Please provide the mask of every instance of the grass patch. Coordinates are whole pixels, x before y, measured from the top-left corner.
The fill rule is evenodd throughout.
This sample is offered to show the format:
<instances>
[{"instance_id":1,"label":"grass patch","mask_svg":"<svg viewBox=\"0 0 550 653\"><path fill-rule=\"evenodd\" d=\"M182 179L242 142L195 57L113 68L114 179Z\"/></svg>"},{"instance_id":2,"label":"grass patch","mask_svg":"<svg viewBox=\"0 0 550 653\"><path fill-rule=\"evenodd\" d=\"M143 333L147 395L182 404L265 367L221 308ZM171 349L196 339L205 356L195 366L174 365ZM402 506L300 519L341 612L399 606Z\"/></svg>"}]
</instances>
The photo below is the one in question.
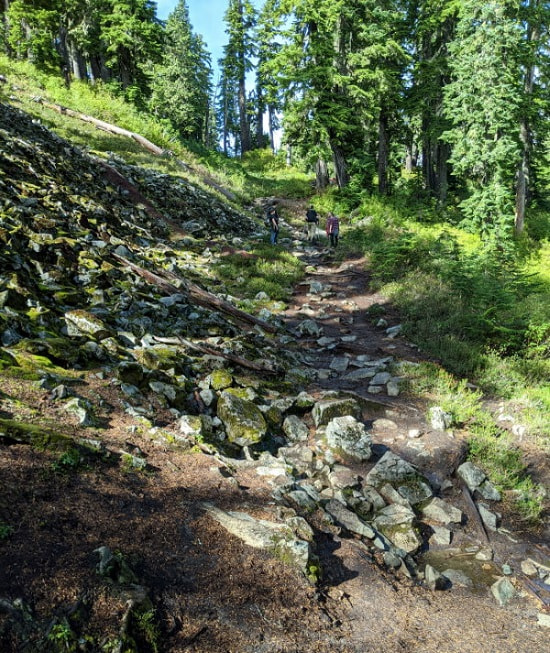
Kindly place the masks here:
<instances>
[{"instance_id":1,"label":"grass patch","mask_svg":"<svg viewBox=\"0 0 550 653\"><path fill-rule=\"evenodd\" d=\"M521 451L514 442L513 436L499 427L494 418L484 407L482 391L469 388L465 380L459 380L439 366L429 363L418 365L402 365L399 370L407 379L406 384L409 391L427 398L432 405L439 405L443 410L451 415L453 427L464 429L468 433L469 459L481 466L501 492L506 492L510 495L515 510L526 520L532 523L538 523L543 515L545 491L541 486L537 486L529 476Z\"/></svg>"},{"instance_id":2,"label":"grass patch","mask_svg":"<svg viewBox=\"0 0 550 653\"><path fill-rule=\"evenodd\" d=\"M293 287L303 276L303 264L292 255L281 248L275 247L268 244L259 244L250 251L251 257L244 257L239 254L235 254L224 257L222 261L213 266L213 271L217 278L230 285L231 293L245 299L253 299L260 292L265 292L271 300L287 301L290 296Z\"/></svg>"}]
</instances>

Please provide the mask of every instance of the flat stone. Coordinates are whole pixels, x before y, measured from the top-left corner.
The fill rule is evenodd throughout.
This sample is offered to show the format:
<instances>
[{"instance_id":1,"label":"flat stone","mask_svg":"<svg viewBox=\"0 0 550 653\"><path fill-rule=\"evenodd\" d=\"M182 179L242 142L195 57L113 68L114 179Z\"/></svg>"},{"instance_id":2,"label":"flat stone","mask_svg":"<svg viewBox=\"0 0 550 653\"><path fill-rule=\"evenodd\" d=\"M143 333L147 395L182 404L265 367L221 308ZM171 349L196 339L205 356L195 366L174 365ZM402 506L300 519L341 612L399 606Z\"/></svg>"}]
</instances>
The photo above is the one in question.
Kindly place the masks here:
<instances>
[{"instance_id":1,"label":"flat stone","mask_svg":"<svg viewBox=\"0 0 550 653\"><path fill-rule=\"evenodd\" d=\"M346 374L342 379L351 381L358 380L369 379L375 376L376 372L376 368L372 368L362 368L354 370Z\"/></svg>"},{"instance_id":2,"label":"flat stone","mask_svg":"<svg viewBox=\"0 0 550 653\"><path fill-rule=\"evenodd\" d=\"M348 368L349 364L349 357L336 357L331 360L330 365L329 364L330 369L339 372L344 372Z\"/></svg>"},{"instance_id":3,"label":"flat stone","mask_svg":"<svg viewBox=\"0 0 550 653\"><path fill-rule=\"evenodd\" d=\"M206 502L203 506L208 514L229 532L253 548L263 549L284 560L290 560L305 573L307 569L310 551L308 543L296 538L292 530L288 525L255 519L246 513L238 512L228 512L220 509Z\"/></svg>"},{"instance_id":4,"label":"flat stone","mask_svg":"<svg viewBox=\"0 0 550 653\"><path fill-rule=\"evenodd\" d=\"M343 490L355 488L359 486L359 476L346 466L340 465L336 465L329 475L328 479L333 489L339 490Z\"/></svg>"},{"instance_id":5,"label":"flat stone","mask_svg":"<svg viewBox=\"0 0 550 653\"><path fill-rule=\"evenodd\" d=\"M375 487L382 485L386 482L393 483L415 478L419 476L417 470L409 463L392 452L388 450L384 455L369 472L366 477L366 483Z\"/></svg>"},{"instance_id":6,"label":"flat stone","mask_svg":"<svg viewBox=\"0 0 550 653\"><path fill-rule=\"evenodd\" d=\"M340 502L336 500L330 500L325 507L325 511L334 519L335 523L349 531L368 538L369 539L373 539L376 535L375 531L367 524L362 521L359 517Z\"/></svg>"},{"instance_id":7,"label":"flat stone","mask_svg":"<svg viewBox=\"0 0 550 653\"><path fill-rule=\"evenodd\" d=\"M459 523L462 521L462 513L459 509L454 507L438 497L434 497L428 504L423 507L421 511L424 517L442 523L440 524Z\"/></svg>"},{"instance_id":8,"label":"flat stone","mask_svg":"<svg viewBox=\"0 0 550 653\"><path fill-rule=\"evenodd\" d=\"M352 398L346 398L344 399L332 399L319 401L313 406L312 416L316 427L328 424L333 418L337 417L352 416L357 419L361 417L361 409L357 401Z\"/></svg>"},{"instance_id":9,"label":"flat stone","mask_svg":"<svg viewBox=\"0 0 550 653\"><path fill-rule=\"evenodd\" d=\"M450 568L443 571L442 574L444 576L454 585L466 587L473 587L473 583L472 579L460 570Z\"/></svg>"}]
</instances>

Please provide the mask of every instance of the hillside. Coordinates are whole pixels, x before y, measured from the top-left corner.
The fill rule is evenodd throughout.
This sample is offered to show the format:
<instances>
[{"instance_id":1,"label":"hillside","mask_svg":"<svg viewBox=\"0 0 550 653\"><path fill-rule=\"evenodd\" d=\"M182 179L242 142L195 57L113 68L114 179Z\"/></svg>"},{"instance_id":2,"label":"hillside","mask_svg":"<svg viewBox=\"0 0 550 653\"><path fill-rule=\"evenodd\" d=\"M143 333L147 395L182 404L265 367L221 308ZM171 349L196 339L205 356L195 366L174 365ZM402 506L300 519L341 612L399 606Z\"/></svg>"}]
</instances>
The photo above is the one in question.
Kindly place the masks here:
<instances>
[{"instance_id":1,"label":"hillside","mask_svg":"<svg viewBox=\"0 0 550 653\"><path fill-rule=\"evenodd\" d=\"M56 135L29 115L5 103L0 106L1 171L0 274L0 556L0 647L2 651L201 651L270 652L357 651L542 651L547 638L550 560L544 532L522 532L510 505L479 468L466 461L466 433L450 424L444 410L431 412L422 398L406 391L405 379L424 359L418 349L399 336L398 316L382 296L371 293L363 260L336 262L331 251L305 243L293 225L304 210L300 201L279 199L284 226L279 250L265 245L265 228L256 213L239 209L182 177L127 163L118 156L91 154ZM372 320L372 306L383 307L385 324ZM284 280L284 288L270 282L270 274Z\"/></svg>"}]
</instances>

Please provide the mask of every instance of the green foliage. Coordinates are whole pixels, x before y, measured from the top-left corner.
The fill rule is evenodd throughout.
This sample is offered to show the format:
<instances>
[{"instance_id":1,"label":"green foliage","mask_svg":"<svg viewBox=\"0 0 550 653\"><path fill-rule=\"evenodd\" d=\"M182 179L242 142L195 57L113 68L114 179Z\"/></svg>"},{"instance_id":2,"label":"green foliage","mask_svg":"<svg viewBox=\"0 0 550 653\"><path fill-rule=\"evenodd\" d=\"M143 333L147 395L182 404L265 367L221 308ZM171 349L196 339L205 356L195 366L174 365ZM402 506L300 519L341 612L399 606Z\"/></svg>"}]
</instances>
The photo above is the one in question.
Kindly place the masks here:
<instances>
[{"instance_id":1,"label":"green foliage","mask_svg":"<svg viewBox=\"0 0 550 653\"><path fill-rule=\"evenodd\" d=\"M57 473L62 473L66 474L77 470L83 463L80 453L77 449L72 448L62 453L52 465L52 469Z\"/></svg>"},{"instance_id":2,"label":"green foliage","mask_svg":"<svg viewBox=\"0 0 550 653\"><path fill-rule=\"evenodd\" d=\"M77 650L78 644L78 639L65 618L62 622L53 624L47 636L47 639L51 646L51 650L56 653L60 653L64 652L68 653L72 653Z\"/></svg>"},{"instance_id":3,"label":"green foliage","mask_svg":"<svg viewBox=\"0 0 550 653\"><path fill-rule=\"evenodd\" d=\"M237 294L244 298L253 299L259 292L263 291L273 300L287 300L291 294L292 288L302 276L303 272L302 264L292 255L280 248L275 248L267 244L260 244L251 251L251 256L246 258L236 254L225 257L221 263L216 264L214 271L218 277L227 281L231 281L232 293Z\"/></svg>"},{"instance_id":4,"label":"green foliage","mask_svg":"<svg viewBox=\"0 0 550 653\"><path fill-rule=\"evenodd\" d=\"M1 521L0 522L0 542L9 538L9 537L13 532L14 530L13 526L10 525Z\"/></svg>"},{"instance_id":5,"label":"green foliage","mask_svg":"<svg viewBox=\"0 0 550 653\"><path fill-rule=\"evenodd\" d=\"M544 507L544 489L534 484L530 477L520 449L514 444L513 437L498 427L493 416L484 408L482 391L469 389L465 380L458 381L450 374L434 364L424 363L420 365L402 365L398 371L407 378L407 386L410 391L428 397L452 416L452 424L468 431L469 458L481 466L501 491L509 491L516 509L525 519L534 522L540 520Z\"/></svg>"}]
</instances>

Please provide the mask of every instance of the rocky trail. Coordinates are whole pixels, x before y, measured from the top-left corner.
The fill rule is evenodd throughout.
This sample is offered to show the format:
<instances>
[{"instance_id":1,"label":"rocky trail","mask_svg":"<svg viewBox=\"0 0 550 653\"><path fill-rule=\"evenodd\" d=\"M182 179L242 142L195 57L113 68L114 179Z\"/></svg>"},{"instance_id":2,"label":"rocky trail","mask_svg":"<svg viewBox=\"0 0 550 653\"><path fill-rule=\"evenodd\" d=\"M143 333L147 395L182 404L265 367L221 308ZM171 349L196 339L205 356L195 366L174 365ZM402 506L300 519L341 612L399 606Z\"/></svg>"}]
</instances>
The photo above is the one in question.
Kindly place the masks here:
<instances>
[{"instance_id":1,"label":"rocky trail","mask_svg":"<svg viewBox=\"0 0 550 653\"><path fill-rule=\"evenodd\" d=\"M308 244L289 224L280 245L303 260L308 271L285 310L264 296L246 304L248 321L240 303L211 273L229 251L248 258L247 247L266 237L260 222L188 183L109 159L109 168L10 107L0 107L1 164L0 287L0 652L22 652L319 653L376 651L540 653L548 642L550 561L546 543L515 530L485 472L467 462L463 435L446 422L447 416L405 392L407 367L422 360L421 354L401 337L397 317L383 299L370 291L363 260L336 262L328 249ZM282 208L295 218L302 208L287 201Z\"/></svg>"}]
</instances>

